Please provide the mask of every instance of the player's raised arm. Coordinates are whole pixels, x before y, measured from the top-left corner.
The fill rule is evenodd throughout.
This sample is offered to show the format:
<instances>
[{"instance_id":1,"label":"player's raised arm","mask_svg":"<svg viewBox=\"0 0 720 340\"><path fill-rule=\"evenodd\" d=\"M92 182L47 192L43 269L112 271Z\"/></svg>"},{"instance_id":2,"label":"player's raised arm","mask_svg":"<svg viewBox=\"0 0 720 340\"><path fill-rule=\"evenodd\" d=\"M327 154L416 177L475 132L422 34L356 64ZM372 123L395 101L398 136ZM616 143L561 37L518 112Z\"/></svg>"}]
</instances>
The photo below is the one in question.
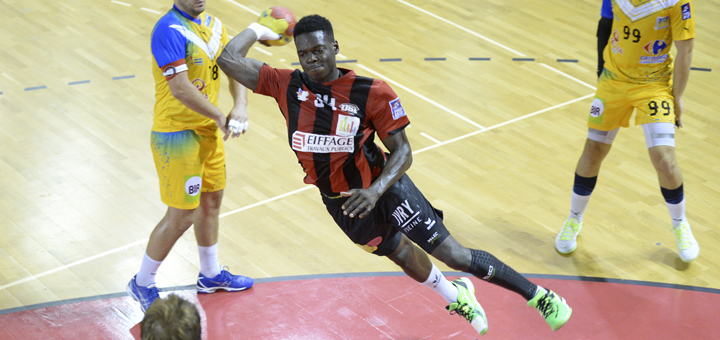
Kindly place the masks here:
<instances>
[{"instance_id":1,"label":"player's raised arm","mask_svg":"<svg viewBox=\"0 0 720 340\"><path fill-rule=\"evenodd\" d=\"M266 38L258 34L252 28L248 28L236 36L230 41L221 54L217 62L220 67L227 76L237 81L252 91L256 89L259 76L259 72L263 64L261 61L245 57L250 47L261 38ZM276 39L278 35L266 27L263 33L274 34ZM255 25L265 27L253 22L250 27Z\"/></svg>"}]
</instances>

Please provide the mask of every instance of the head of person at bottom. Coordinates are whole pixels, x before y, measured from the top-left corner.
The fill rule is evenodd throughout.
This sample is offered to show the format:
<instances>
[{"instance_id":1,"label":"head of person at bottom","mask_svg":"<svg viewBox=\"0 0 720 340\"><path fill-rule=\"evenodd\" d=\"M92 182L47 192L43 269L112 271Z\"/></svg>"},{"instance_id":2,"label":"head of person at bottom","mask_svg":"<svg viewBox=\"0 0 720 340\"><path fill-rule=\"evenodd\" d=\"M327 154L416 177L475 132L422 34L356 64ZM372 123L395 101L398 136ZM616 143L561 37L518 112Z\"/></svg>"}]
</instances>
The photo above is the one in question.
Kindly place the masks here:
<instances>
[{"instance_id":1,"label":"head of person at bottom","mask_svg":"<svg viewBox=\"0 0 720 340\"><path fill-rule=\"evenodd\" d=\"M198 311L194 304L175 295L171 294L167 298L155 300L152 305L148 308L141 323L141 340L201 340L201 327L200 316Z\"/></svg>"},{"instance_id":2,"label":"head of person at bottom","mask_svg":"<svg viewBox=\"0 0 720 340\"><path fill-rule=\"evenodd\" d=\"M319 15L310 15L304 17L296 23L293 34L299 60L304 72L314 81L320 83L328 82L339 78L340 74L336 64L336 56L339 52L339 47L338 43L334 38L333 28L329 20Z\"/></svg>"}]
</instances>

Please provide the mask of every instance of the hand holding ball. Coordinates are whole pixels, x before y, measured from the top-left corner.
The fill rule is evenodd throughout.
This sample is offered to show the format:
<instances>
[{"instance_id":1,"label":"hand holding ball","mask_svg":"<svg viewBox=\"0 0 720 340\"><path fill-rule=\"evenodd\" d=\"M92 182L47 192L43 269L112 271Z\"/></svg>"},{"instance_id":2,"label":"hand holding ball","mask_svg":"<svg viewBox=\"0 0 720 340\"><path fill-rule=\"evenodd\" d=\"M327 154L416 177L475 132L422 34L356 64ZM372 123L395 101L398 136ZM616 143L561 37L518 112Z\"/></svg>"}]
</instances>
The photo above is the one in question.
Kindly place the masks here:
<instances>
[{"instance_id":1,"label":"hand holding ball","mask_svg":"<svg viewBox=\"0 0 720 340\"><path fill-rule=\"evenodd\" d=\"M296 23L296 19L293 13L284 7L276 6L265 10L261 15L258 21L258 24L270 28L275 33L279 35L279 38L274 39L258 35L258 40L263 44L269 46L282 46L292 42L294 27Z\"/></svg>"}]
</instances>

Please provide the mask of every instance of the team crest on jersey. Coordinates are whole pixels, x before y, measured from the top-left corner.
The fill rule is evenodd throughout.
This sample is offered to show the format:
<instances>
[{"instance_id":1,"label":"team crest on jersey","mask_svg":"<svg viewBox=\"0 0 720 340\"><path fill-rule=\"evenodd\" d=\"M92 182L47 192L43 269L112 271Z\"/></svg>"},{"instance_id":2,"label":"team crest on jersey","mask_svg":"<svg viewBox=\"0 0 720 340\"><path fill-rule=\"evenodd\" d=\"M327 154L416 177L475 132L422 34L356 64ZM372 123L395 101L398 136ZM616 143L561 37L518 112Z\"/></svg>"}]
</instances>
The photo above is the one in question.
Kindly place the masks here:
<instances>
[{"instance_id":1,"label":"team crest on jersey","mask_svg":"<svg viewBox=\"0 0 720 340\"><path fill-rule=\"evenodd\" d=\"M668 27L669 23L669 17L667 16L663 16L665 17L657 17L656 21L655 30L658 30L663 29Z\"/></svg>"},{"instance_id":2,"label":"team crest on jersey","mask_svg":"<svg viewBox=\"0 0 720 340\"><path fill-rule=\"evenodd\" d=\"M645 51L651 54L656 55L660 54L668 45L664 40L655 40L650 42L643 47Z\"/></svg>"},{"instance_id":3,"label":"team crest on jersey","mask_svg":"<svg viewBox=\"0 0 720 340\"><path fill-rule=\"evenodd\" d=\"M690 3L686 3L681 6L682 12L682 19L685 20L690 19L691 17L691 12Z\"/></svg>"},{"instance_id":4,"label":"team crest on jersey","mask_svg":"<svg viewBox=\"0 0 720 340\"><path fill-rule=\"evenodd\" d=\"M406 116L406 114L404 110L398 96L398 98L395 99L389 102L390 107L392 112L393 120L396 120L402 117Z\"/></svg>"},{"instance_id":5,"label":"team crest on jersey","mask_svg":"<svg viewBox=\"0 0 720 340\"><path fill-rule=\"evenodd\" d=\"M307 100L309 96L309 92L307 91L303 91L302 88L298 88L297 95L297 99L300 101L307 101Z\"/></svg>"},{"instance_id":6,"label":"team crest on jersey","mask_svg":"<svg viewBox=\"0 0 720 340\"><path fill-rule=\"evenodd\" d=\"M351 115L354 115L358 113L359 111L359 107L356 105L352 103L343 103L341 104L340 105L340 110L347 113Z\"/></svg>"},{"instance_id":7,"label":"team crest on jersey","mask_svg":"<svg viewBox=\"0 0 720 340\"><path fill-rule=\"evenodd\" d=\"M357 134L360 124L360 119L357 117L343 115L339 115L337 124L336 129L336 134L340 136L353 136Z\"/></svg>"},{"instance_id":8,"label":"team crest on jersey","mask_svg":"<svg viewBox=\"0 0 720 340\"><path fill-rule=\"evenodd\" d=\"M195 65L204 65L204 61L203 58L195 58L193 61Z\"/></svg>"},{"instance_id":9,"label":"team crest on jersey","mask_svg":"<svg viewBox=\"0 0 720 340\"><path fill-rule=\"evenodd\" d=\"M302 152L321 153L354 153L354 138L350 137L327 135L314 134L295 131L292 136L292 140L291 144L293 150Z\"/></svg>"},{"instance_id":10,"label":"team crest on jersey","mask_svg":"<svg viewBox=\"0 0 720 340\"><path fill-rule=\"evenodd\" d=\"M623 49L618 44L620 40L618 31L619 30L615 29L612 36L610 41L611 45L611 49L614 54L623 54Z\"/></svg>"}]
</instances>

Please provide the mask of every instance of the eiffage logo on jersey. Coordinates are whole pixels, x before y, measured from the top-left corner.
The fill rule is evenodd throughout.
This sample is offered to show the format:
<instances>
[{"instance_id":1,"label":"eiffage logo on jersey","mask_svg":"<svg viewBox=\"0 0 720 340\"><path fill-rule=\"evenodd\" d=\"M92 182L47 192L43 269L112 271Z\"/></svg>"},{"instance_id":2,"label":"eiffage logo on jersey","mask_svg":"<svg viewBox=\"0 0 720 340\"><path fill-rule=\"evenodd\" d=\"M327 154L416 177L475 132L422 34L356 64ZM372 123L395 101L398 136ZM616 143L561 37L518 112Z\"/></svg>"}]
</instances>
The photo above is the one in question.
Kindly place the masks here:
<instances>
[{"instance_id":1,"label":"eiffage logo on jersey","mask_svg":"<svg viewBox=\"0 0 720 340\"><path fill-rule=\"evenodd\" d=\"M296 151L318 153L333 153L337 152L350 153L354 153L354 138L352 137L333 136L308 133L304 133L299 131L295 131L292 136L292 149Z\"/></svg>"}]
</instances>

